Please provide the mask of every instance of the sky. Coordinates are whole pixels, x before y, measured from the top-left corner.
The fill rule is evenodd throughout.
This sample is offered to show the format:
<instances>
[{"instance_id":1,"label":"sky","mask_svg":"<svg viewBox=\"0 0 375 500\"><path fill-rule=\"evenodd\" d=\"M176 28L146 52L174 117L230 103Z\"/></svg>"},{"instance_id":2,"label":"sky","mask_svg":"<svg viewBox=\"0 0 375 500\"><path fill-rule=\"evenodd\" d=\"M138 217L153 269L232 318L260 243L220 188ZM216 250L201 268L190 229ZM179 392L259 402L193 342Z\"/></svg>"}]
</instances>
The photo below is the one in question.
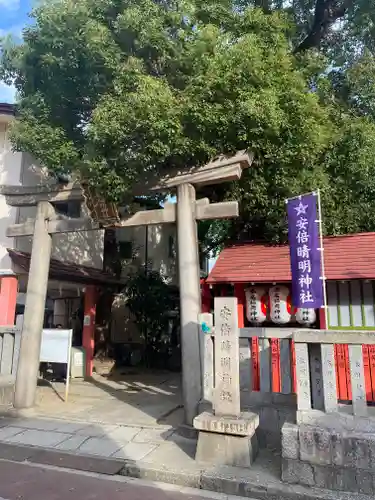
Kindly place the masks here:
<instances>
[{"instance_id":1,"label":"sky","mask_svg":"<svg viewBox=\"0 0 375 500\"><path fill-rule=\"evenodd\" d=\"M34 2L33 0L0 0L0 37L4 36L10 33L18 37L20 37L24 26L29 22L28 13L31 9ZM7 102L12 103L14 102L15 94L14 89L5 85L4 83L0 82L0 102Z\"/></svg>"}]
</instances>

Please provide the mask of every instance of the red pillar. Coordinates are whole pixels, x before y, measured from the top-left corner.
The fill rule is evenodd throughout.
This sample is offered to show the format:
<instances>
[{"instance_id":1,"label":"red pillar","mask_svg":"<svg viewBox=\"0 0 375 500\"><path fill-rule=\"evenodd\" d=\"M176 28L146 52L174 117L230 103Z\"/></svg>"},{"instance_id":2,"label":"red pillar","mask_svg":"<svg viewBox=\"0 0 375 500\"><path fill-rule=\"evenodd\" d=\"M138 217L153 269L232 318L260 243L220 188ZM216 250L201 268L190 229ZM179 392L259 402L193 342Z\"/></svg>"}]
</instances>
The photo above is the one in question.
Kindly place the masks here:
<instances>
[{"instance_id":1,"label":"red pillar","mask_svg":"<svg viewBox=\"0 0 375 500\"><path fill-rule=\"evenodd\" d=\"M16 275L11 275L7 276L2 276L0 279L0 326L15 325L15 317L17 296L18 286L18 281Z\"/></svg>"},{"instance_id":2,"label":"red pillar","mask_svg":"<svg viewBox=\"0 0 375 500\"><path fill-rule=\"evenodd\" d=\"M245 309L246 299L244 285L239 283L235 284L234 285L234 296L237 298L238 302L238 327L240 328L244 328L245 324Z\"/></svg>"},{"instance_id":3,"label":"red pillar","mask_svg":"<svg viewBox=\"0 0 375 500\"><path fill-rule=\"evenodd\" d=\"M246 304L246 300L245 285L240 283L234 284L234 294L238 301L238 318L239 328L243 328L245 325ZM259 377L259 347L257 338L253 338L251 342L252 362L253 384L251 390L255 390L259 391L260 380Z\"/></svg>"},{"instance_id":4,"label":"red pillar","mask_svg":"<svg viewBox=\"0 0 375 500\"><path fill-rule=\"evenodd\" d=\"M84 308L84 322L83 331L82 344L85 349L86 353L86 371L85 369L86 378L92 376L93 368L93 362L95 342L94 338L95 326L96 305L97 299L97 291L95 286L87 286L85 291Z\"/></svg>"},{"instance_id":5,"label":"red pillar","mask_svg":"<svg viewBox=\"0 0 375 500\"><path fill-rule=\"evenodd\" d=\"M349 360L348 355L347 346L339 344L334 345L334 353L336 369L336 381L338 398L342 400L348 400L352 398L349 394L351 386L349 368ZM324 308L319 308L319 317L320 329L328 329L329 325L326 324L326 317ZM365 371L366 373L366 367L364 367Z\"/></svg>"},{"instance_id":6,"label":"red pillar","mask_svg":"<svg viewBox=\"0 0 375 500\"><path fill-rule=\"evenodd\" d=\"M202 301L202 313L210 313L211 311L211 295L210 288L209 284L208 284L203 281L201 285L201 290L202 298L201 303Z\"/></svg>"},{"instance_id":7,"label":"red pillar","mask_svg":"<svg viewBox=\"0 0 375 500\"><path fill-rule=\"evenodd\" d=\"M326 321L325 308L320 308L319 311L319 319L320 329L327 329L328 325L326 325Z\"/></svg>"}]
</instances>

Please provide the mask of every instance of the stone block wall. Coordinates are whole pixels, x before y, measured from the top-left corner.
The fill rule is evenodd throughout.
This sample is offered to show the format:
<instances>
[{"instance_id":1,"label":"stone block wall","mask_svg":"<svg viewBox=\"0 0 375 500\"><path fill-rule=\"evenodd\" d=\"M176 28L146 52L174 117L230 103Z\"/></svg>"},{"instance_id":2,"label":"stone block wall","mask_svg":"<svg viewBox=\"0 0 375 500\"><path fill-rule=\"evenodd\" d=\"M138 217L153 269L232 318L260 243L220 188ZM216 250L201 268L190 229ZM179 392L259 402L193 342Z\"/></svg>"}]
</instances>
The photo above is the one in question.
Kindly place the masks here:
<instances>
[{"instance_id":1,"label":"stone block wall","mask_svg":"<svg viewBox=\"0 0 375 500\"><path fill-rule=\"evenodd\" d=\"M285 422L296 423L296 398L294 394L271 393L251 391L252 392L243 392L241 394L241 405L246 411L250 411L259 415L259 426L257 430L258 443L261 448L268 448L276 450L281 450L281 430Z\"/></svg>"},{"instance_id":2,"label":"stone block wall","mask_svg":"<svg viewBox=\"0 0 375 500\"><path fill-rule=\"evenodd\" d=\"M13 406L15 386L15 376L0 376L0 411L8 408Z\"/></svg>"},{"instance_id":3,"label":"stone block wall","mask_svg":"<svg viewBox=\"0 0 375 500\"><path fill-rule=\"evenodd\" d=\"M354 418L350 421L346 418L343 423L338 415L336 423L332 420L329 427L312 424L295 424L285 423L282 429L282 481L292 484L299 484L321 488L371 495L375 495L375 425L369 425L368 419L362 426L360 421Z\"/></svg>"},{"instance_id":4,"label":"stone block wall","mask_svg":"<svg viewBox=\"0 0 375 500\"><path fill-rule=\"evenodd\" d=\"M260 448L268 448L277 450L281 450L281 430L285 422L292 422L295 418L295 411L293 408L283 407L278 408L275 404L261 407L255 406L248 407L249 410L259 415L260 422L257 431L258 440Z\"/></svg>"}]
</instances>

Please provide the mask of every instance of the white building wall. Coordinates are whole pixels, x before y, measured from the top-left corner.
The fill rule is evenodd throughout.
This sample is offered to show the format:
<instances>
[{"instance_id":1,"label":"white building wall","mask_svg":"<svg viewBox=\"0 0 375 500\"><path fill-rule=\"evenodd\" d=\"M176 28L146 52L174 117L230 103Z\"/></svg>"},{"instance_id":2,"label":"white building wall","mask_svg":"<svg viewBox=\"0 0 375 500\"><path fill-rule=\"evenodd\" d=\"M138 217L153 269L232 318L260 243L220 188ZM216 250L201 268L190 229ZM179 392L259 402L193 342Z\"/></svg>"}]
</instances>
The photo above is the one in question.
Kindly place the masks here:
<instances>
[{"instance_id":1,"label":"white building wall","mask_svg":"<svg viewBox=\"0 0 375 500\"><path fill-rule=\"evenodd\" d=\"M165 224L156 226L150 226L148 230L148 240L149 248L148 252L152 267L155 270L160 270L161 274L167 278L169 278L173 284L176 284L177 278L176 259L175 254L177 246L177 235L176 226L171 224Z\"/></svg>"},{"instance_id":2,"label":"white building wall","mask_svg":"<svg viewBox=\"0 0 375 500\"><path fill-rule=\"evenodd\" d=\"M118 241L129 241L133 242L134 258L127 262L128 266L124 270L124 276L130 268L134 270L145 263L146 256L153 270L159 271L172 283L177 284L177 264L175 256L171 252L171 246L176 247L176 229L174 224L165 224L158 226L127 228L116 229L116 234ZM28 153L13 153L8 138L8 122L11 117L0 115L0 183L11 185L36 185L42 182L48 182L47 174L33 159ZM104 240L104 231L90 231L53 235L52 257L63 261L103 269ZM5 197L0 195L0 269L11 269L12 265L6 249L8 247L31 253L32 237L26 237L11 239L6 237L6 230L9 225L35 218L36 207L22 207L18 209L6 205ZM83 203L81 216L89 215L87 208ZM146 237L148 247L146 253Z\"/></svg>"},{"instance_id":3,"label":"white building wall","mask_svg":"<svg viewBox=\"0 0 375 500\"><path fill-rule=\"evenodd\" d=\"M140 266L145 266L146 260L150 263L153 270L158 271L172 284L177 284L177 278L176 259L171 250L171 246L176 247L176 229L174 225L170 224L152 225L147 228L143 226L131 228L122 228L116 229L116 238L118 242L132 242L133 250L133 259L126 260L126 265L123 269L124 276L130 272L134 271ZM146 239L147 241L147 252L146 249Z\"/></svg>"},{"instance_id":4,"label":"white building wall","mask_svg":"<svg viewBox=\"0 0 375 500\"><path fill-rule=\"evenodd\" d=\"M53 324L56 325L60 325L64 328L65 328L69 325L66 324L68 318L67 317L66 303L65 299L58 299L54 301L53 316Z\"/></svg>"},{"instance_id":5,"label":"white building wall","mask_svg":"<svg viewBox=\"0 0 375 500\"><path fill-rule=\"evenodd\" d=\"M95 268L102 269L103 265L104 239L104 230L96 231L78 232L53 235L52 257L59 260ZM45 171L35 162L29 154L23 153L24 158L22 172L21 181L23 185L36 185L42 182L48 182ZM30 218L35 218L36 211L36 207L20 207L18 215L18 222L22 222ZM16 248L25 252L31 252L32 238L23 237L17 239ZM82 204L81 216L89 215L86 205Z\"/></svg>"},{"instance_id":6,"label":"white building wall","mask_svg":"<svg viewBox=\"0 0 375 500\"><path fill-rule=\"evenodd\" d=\"M103 269L104 247L104 230L92 231L58 234L53 236L53 241L52 256L57 259L64 261L99 269ZM89 216L88 208L83 203L81 214L82 217Z\"/></svg>"},{"instance_id":7,"label":"white building wall","mask_svg":"<svg viewBox=\"0 0 375 500\"><path fill-rule=\"evenodd\" d=\"M12 152L10 143L8 137L8 131L9 127L8 122L10 118L6 115L0 115L0 184L19 185L20 183L22 163L22 153L16 153ZM4 196L0 195L0 270L12 270L12 264L7 251L7 247L14 247L14 243L13 239L6 236L6 232L8 225L16 223L17 212L16 208L8 206Z\"/></svg>"}]
</instances>

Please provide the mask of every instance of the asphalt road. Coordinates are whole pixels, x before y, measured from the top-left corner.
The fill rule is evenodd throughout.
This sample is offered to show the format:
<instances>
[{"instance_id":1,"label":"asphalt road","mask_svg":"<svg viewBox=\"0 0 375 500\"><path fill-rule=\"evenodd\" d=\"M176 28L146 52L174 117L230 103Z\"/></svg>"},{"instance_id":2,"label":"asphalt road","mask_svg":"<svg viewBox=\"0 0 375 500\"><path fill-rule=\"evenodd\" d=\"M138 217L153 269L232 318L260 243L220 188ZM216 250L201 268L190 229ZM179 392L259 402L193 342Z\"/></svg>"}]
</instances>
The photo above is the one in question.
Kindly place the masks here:
<instances>
[{"instance_id":1,"label":"asphalt road","mask_svg":"<svg viewBox=\"0 0 375 500\"><path fill-rule=\"evenodd\" d=\"M111 500L215 500L227 500L228 496L168 485L153 483L115 476L108 476L72 471L61 469L0 460L0 500L103 500L107 498Z\"/></svg>"}]
</instances>

